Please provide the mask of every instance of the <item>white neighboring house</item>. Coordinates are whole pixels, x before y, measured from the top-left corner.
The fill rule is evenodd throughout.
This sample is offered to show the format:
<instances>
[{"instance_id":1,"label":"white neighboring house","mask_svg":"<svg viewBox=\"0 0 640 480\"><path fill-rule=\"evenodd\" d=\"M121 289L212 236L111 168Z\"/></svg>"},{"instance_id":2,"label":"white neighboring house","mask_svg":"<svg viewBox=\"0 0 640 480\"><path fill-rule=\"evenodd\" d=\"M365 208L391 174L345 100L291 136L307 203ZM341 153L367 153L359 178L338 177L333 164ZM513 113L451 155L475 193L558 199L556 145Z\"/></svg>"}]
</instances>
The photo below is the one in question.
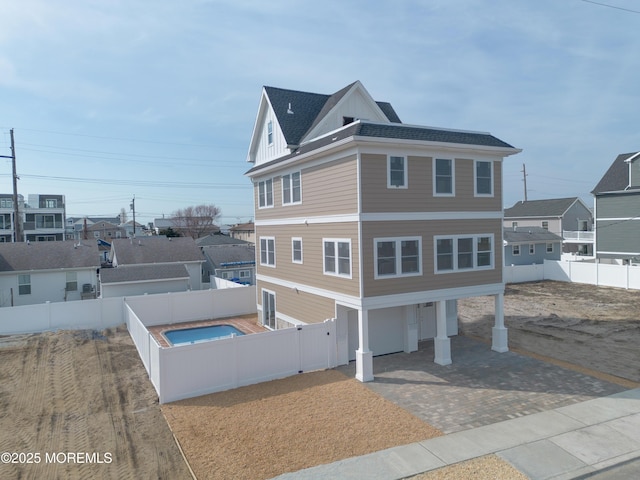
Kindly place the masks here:
<instances>
[{"instance_id":1,"label":"white neighboring house","mask_svg":"<svg viewBox=\"0 0 640 480\"><path fill-rule=\"evenodd\" d=\"M0 243L0 306L14 306L36 304L47 302L57 302L95 298L98 270L100 266L97 245L93 242L78 243L66 241Z\"/></svg>"},{"instance_id":2,"label":"white neighboring house","mask_svg":"<svg viewBox=\"0 0 640 480\"><path fill-rule=\"evenodd\" d=\"M146 237L113 240L109 257L113 267L101 269L101 297L171 292L202 289L202 270L205 259L200 249L191 237L180 237L172 238L152 236Z\"/></svg>"}]
</instances>

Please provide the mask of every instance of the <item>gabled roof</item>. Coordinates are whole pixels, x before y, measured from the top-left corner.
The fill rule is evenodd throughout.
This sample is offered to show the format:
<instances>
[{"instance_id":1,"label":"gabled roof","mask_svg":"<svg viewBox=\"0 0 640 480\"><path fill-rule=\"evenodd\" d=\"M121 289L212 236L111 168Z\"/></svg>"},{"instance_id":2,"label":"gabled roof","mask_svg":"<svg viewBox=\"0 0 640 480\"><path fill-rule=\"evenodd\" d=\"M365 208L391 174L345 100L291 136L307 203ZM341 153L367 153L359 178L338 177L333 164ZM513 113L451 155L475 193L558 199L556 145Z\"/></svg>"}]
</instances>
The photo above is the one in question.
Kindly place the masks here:
<instances>
[{"instance_id":1,"label":"gabled roof","mask_svg":"<svg viewBox=\"0 0 640 480\"><path fill-rule=\"evenodd\" d=\"M15 272L35 270L94 268L100 268L99 252L96 242L75 243L71 241L55 241L53 242L8 243L0 243L0 272Z\"/></svg>"},{"instance_id":2,"label":"gabled roof","mask_svg":"<svg viewBox=\"0 0 640 480\"><path fill-rule=\"evenodd\" d=\"M595 195L606 192L623 191L629 187L629 167L627 161L640 153L640 152L619 154L591 193ZM640 186L635 186L635 188L640 188Z\"/></svg>"},{"instance_id":3,"label":"gabled roof","mask_svg":"<svg viewBox=\"0 0 640 480\"><path fill-rule=\"evenodd\" d=\"M569 198L549 199L542 200L520 201L513 206L504 210L504 218L537 217L561 217L576 201L580 201L578 197L567 197Z\"/></svg>"},{"instance_id":4,"label":"gabled roof","mask_svg":"<svg viewBox=\"0 0 640 480\"><path fill-rule=\"evenodd\" d=\"M252 245L251 242L231 237L221 234L213 234L195 240L197 245L201 247L212 246L237 245Z\"/></svg>"},{"instance_id":5,"label":"gabled roof","mask_svg":"<svg viewBox=\"0 0 640 480\"><path fill-rule=\"evenodd\" d=\"M255 249L251 247L239 245L225 245L223 246L213 246L204 248L204 254L215 268L226 266L225 264L243 263L249 265L255 262Z\"/></svg>"},{"instance_id":6,"label":"gabled roof","mask_svg":"<svg viewBox=\"0 0 640 480\"><path fill-rule=\"evenodd\" d=\"M541 227L536 227L532 226L530 227L518 227L516 230L512 229L504 229L503 233L503 237L506 244L531 243L548 243L561 242L563 238Z\"/></svg>"},{"instance_id":7,"label":"gabled roof","mask_svg":"<svg viewBox=\"0 0 640 480\"><path fill-rule=\"evenodd\" d=\"M331 95L298 91L266 86L264 88L269 101L284 135L287 145L299 145L306 134L321 122L322 120L358 82L356 81ZM375 102L382 112L390 122L401 123L391 104L386 102ZM291 111L293 114L287 113Z\"/></svg>"},{"instance_id":8,"label":"gabled roof","mask_svg":"<svg viewBox=\"0 0 640 480\"><path fill-rule=\"evenodd\" d=\"M183 264L161 264L157 265L140 265L120 266L116 268L104 268L100 270L100 280L102 284L129 283L133 282L166 280L179 279L189 279L189 274L186 268Z\"/></svg>"},{"instance_id":9,"label":"gabled roof","mask_svg":"<svg viewBox=\"0 0 640 480\"><path fill-rule=\"evenodd\" d=\"M255 226L253 222L246 222L248 223L239 224L234 226L230 228L230 231L255 231Z\"/></svg>"},{"instance_id":10,"label":"gabled roof","mask_svg":"<svg viewBox=\"0 0 640 480\"><path fill-rule=\"evenodd\" d=\"M204 261L203 255L193 239L189 237L177 237L173 238L159 237L149 237L148 236L130 239L116 239L112 241L112 248L111 255L117 262L119 266L124 265L166 263L176 263Z\"/></svg>"},{"instance_id":11,"label":"gabled roof","mask_svg":"<svg viewBox=\"0 0 640 480\"><path fill-rule=\"evenodd\" d=\"M336 131L301 146L291 154L254 167L245 173L249 174L259 170L340 141L352 137L365 140L382 139L403 140L463 145L504 149L509 149L516 153L520 151L514 147L486 132L477 132L398 124L384 124L368 122L359 120Z\"/></svg>"}]
</instances>

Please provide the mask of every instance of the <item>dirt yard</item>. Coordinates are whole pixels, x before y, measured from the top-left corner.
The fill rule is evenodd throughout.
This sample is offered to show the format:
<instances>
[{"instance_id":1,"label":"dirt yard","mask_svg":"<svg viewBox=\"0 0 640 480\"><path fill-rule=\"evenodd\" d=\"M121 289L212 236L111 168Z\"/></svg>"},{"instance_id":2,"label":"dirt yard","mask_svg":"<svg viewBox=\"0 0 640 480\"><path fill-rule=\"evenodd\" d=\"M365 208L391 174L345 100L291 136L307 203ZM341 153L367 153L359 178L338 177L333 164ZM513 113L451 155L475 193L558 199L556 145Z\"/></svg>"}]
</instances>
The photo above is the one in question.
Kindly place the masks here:
<instances>
[{"instance_id":1,"label":"dirt yard","mask_svg":"<svg viewBox=\"0 0 640 480\"><path fill-rule=\"evenodd\" d=\"M28 454L14 459L21 463L0 463L0 478L76 479L83 478L192 478L163 415L177 437L198 479L235 478L258 479L437 436L442 433L337 371L316 372L159 406L156 394L127 332L123 329L100 332L62 332L0 338L0 451ZM509 286L505 297L505 319L511 348L570 363L571 367L606 373L633 389L640 381L640 360L637 347L640 342L640 292L561 283L545 282ZM511 467L493 456L423 474L417 478L517 478ZM489 340L493 319L493 297L480 297L459 302L460 332Z\"/></svg>"},{"instance_id":2,"label":"dirt yard","mask_svg":"<svg viewBox=\"0 0 640 480\"><path fill-rule=\"evenodd\" d=\"M546 281L540 282L507 285L504 299L505 325L508 329L509 347L515 350L521 349L582 367L636 382L640 382L640 291L601 287L588 285ZM460 332L490 340L494 313L494 297L474 297L459 302Z\"/></svg>"},{"instance_id":3,"label":"dirt yard","mask_svg":"<svg viewBox=\"0 0 640 480\"><path fill-rule=\"evenodd\" d=\"M114 479L175 479L190 478L190 474L160 410L155 392L125 328L100 332L85 331L48 333L7 337L0 337L0 455L0 478L59 479L109 478Z\"/></svg>"}]
</instances>

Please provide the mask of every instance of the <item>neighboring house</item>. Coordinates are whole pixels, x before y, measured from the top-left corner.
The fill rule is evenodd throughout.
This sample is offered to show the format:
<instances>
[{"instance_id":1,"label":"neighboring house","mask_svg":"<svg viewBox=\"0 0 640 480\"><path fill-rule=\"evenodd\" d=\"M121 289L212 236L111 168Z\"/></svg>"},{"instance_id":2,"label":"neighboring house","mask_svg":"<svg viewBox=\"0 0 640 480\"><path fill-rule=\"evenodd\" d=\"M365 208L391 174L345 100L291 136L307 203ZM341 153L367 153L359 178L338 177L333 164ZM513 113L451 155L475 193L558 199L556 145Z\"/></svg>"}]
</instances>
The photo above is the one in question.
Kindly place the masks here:
<instances>
[{"instance_id":1,"label":"neighboring house","mask_svg":"<svg viewBox=\"0 0 640 480\"><path fill-rule=\"evenodd\" d=\"M24 215L23 232L24 240L33 242L46 241L60 241L65 240L65 195L42 194L30 195L28 197L28 202L24 207Z\"/></svg>"},{"instance_id":2,"label":"neighboring house","mask_svg":"<svg viewBox=\"0 0 640 480\"><path fill-rule=\"evenodd\" d=\"M592 192L595 198L596 238L596 255L598 259L608 259L626 263L640 263L640 152L619 154Z\"/></svg>"},{"instance_id":3,"label":"neighboring house","mask_svg":"<svg viewBox=\"0 0 640 480\"><path fill-rule=\"evenodd\" d=\"M229 229L229 235L234 238L242 240L255 244L255 226L253 222L246 223L240 224L234 226Z\"/></svg>"},{"instance_id":4,"label":"neighboring house","mask_svg":"<svg viewBox=\"0 0 640 480\"><path fill-rule=\"evenodd\" d=\"M81 243L62 241L53 242L34 242L0 243L0 306L14 306L43 303L48 301L55 302L95 298L97 279L97 272L100 266L95 242Z\"/></svg>"},{"instance_id":5,"label":"neighboring house","mask_svg":"<svg viewBox=\"0 0 640 480\"><path fill-rule=\"evenodd\" d=\"M127 233L125 229L113 223L105 221L100 221L86 227L86 231L83 229L83 238L86 232L87 239L102 240L109 243L116 239L127 239Z\"/></svg>"},{"instance_id":6,"label":"neighboring house","mask_svg":"<svg viewBox=\"0 0 640 480\"><path fill-rule=\"evenodd\" d=\"M66 235L67 239L78 240L85 240L92 238L89 232L89 228L96 224L105 223L113 225L119 225L120 221L119 215L114 217L68 217L66 223Z\"/></svg>"},{"instance_id":7,"label":"neighboring house","mask_svg":"<svg viewBox=\"0 0 640 480\"><path fill-rule=\"evenodd\" d=\"M535 264L539 265L544 264L544 260L560 260L562 251L562 237L555 234L541 227L530 226L528 227L505 228L503 233L505 266L514 265L531 265Z\"/></svg>"},{"instance_id":8,"label":"neighboring house","mask_svg":"<svg viewBox=\"0 0 640 480\"><path fill-rule=\"evenodd\" d=\"M170 238L154 236L113 240L109 258L114 269L125 267L156 266L176 265L181 266L186 270L189 281L186 289L198 290L202 289L202 265L205 260L200 249L192 238L184 237ZM157 269L154 276L149 278L150 283L158 279L167 280L167 270ZM149 293L158 293L158 291L145 290L140 284L132 294ZM170 275L178 275L169 279L180 279L184 277L182 270L170 270ZM181 290L163 290L167 291L183 291ZM116 275L111 272L106 275ZM131 277L136 277L132 273Z\"/></svg>"},{"instance_id":9,"label":"neighboring house","mask_svg":"<svg viewBox=\"0 0 640 480\"><path fill-rule=\"evenodd\" d=\"M188 291L190 287L190 276L184 264L176 263L153 265L127 265L116 268L101 268L100 275L101 297L106 298L160 293Z\"/></svg>"},{"instance_id":10,"label":"neighboring house","mask_svg":"<svg viewBox=\"0 0 640 480\"><path fill-rule=\"evenodd\" d=\"M65 195L42 194L29 195L28 202L24 202L24 197L18 194L19 223L22 237L16 241L22 242L55 241L62 241L66 239L65 232ZM14 231L13 233L15 211L12 194L0 194L0 242L13 242Z\"/></svg>"},{"instance_id":11,"label":"neighboring house","mask_svg":"<svg viewBox=\"0 0 640 480\"><path fill-rule=\"evenodd\" d=\"M135 229L133 220L124 223L118 226L123 229L126 233L126 237L139 236L145 235L147 234L145 226L135 221Z\"/></svg>"},{"instance_id":12,"label":"neighboring house","mask_svg":"<svg viewBox=\"0 0 640 480\"><path fill-rule=\"evenodd\" d=\"M15 212L13 198L13 194L0 194L0 242L14 242L14 220ZM22 212L24 200L22 195L18 195L18 203Z\"/></svg>"},{"instance_id":13,"label":"neighboring house","mask_svg":"<svg viewBox=\"0 0 640 480\"><path fill-rule=\"evenodd\" d=\"M253 243L248 242L234 238L221 234L217 234L204 237L196 240L196 244L200 247L206 259L203 268L203 282L210 283L210 277L213 276L243 284L251 285L255 284L255 248Z\"/></svg>"},{"instance_id":14,"label":"neighboring house","mask_svg":"<svg viewBox=\"0 0 640 480\"><path fill-rule=\"evenodd\" d=\"M578 197L524 201L518 202L511 207L504 210L504 228L537 226L545 229L563 238L563 252L589 256L593 255L594 234L593 229L593 214L587 205Z\"/></svg>"},{"instance_id":15,"label":"neighboring house","mask_svg":"<svg viewBox=\"0 0 640 480\"><path fill-rule=\"evenodd\" d=\"M362 381L373 380L372 356L399 351L416 351L420 340L435 337L435 362L444 365L451 363L450 335L457 333L457 298L494 294L496 309L493 349L507 351L507 337L503 322L502 159L521 151L489 134L402 124L390 103L375 102L361 83L356 82L329 96L264 86L247 156L253 166L247 173L254 186L258 308L262 324L274 329L319 322L336 317L339 364L356 359L356 377Z\"/></svg>"}]
</instances>

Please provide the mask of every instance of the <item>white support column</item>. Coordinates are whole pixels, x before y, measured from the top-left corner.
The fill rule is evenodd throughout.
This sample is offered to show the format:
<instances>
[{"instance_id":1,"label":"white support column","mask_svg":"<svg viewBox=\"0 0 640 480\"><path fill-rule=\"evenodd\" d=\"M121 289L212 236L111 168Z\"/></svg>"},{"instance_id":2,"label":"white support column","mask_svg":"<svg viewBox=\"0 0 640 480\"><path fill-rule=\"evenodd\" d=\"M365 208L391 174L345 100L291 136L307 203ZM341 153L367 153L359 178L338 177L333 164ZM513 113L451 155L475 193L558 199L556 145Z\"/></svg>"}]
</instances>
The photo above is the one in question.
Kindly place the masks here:
<instances>
[{"instance_id":1,"label":"white support column","mask_svg":"<svg viewBox=\"0 0 640 480\"><path fill-rule=\"evenodd\" d=\"M448 365L452 363L451 356L450 338L448 338L447 333L446 301L438 301L436 304L436 330L437 334L434 340L434 347L435 355L434 362L440 365Z\"/></svg>"},{"instance_id":2,"label":"white support column","mask_svg":"<svg viewBox=\"0 0 640 480\"><path fill-rule=\"evenodd\" d=\"M508 352L508 334L507 329L504 324L504 294L501 293L494 295L495 301L495 325L492 329L492 350L501 353Z\"/></svg>"},{"instance_id":3,"label":"white support column","mask_svg":"<svg viewBox=\"0 0 640 480\"><path fill-rule=\"evenodd\" d=\"M368 310L362 309L358 311L358 323L359 347L356 351L356 379L362 382L374 381L373 370L372 353L369 349L368 322Z\"/></svg>"}]
</instances>

